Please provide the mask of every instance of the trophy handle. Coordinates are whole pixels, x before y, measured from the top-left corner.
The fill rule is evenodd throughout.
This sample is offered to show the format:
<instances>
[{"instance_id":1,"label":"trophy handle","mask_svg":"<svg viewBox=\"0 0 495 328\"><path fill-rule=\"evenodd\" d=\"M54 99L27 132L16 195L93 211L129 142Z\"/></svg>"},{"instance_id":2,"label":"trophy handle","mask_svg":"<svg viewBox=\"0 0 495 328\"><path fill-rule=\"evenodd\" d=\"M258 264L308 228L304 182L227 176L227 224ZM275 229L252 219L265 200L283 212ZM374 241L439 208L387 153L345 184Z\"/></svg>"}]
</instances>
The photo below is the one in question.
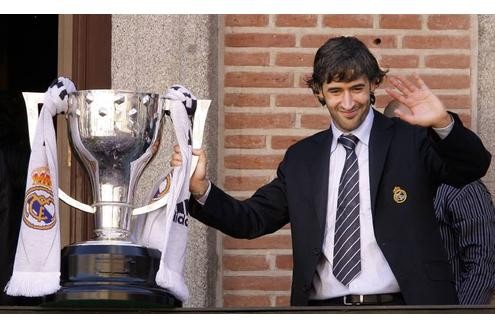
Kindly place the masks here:
<instances>
[{"instance_id":1,"label":"trophy handle","mask_svg":"<svg viewBox=\"0 0 495 328\"><path fill-rule=\"evenodd\" d=\"M207 114L212 100L197 100L197 107L193 117L192 140L192 147L196 149L201 148L203 140L204 130ZM147 205L137 208L133 209L132 214L134 216L148 213L160 208L167 204L169 194L165 194L164 196L157 201L151 203ZM197 165L199 158L198 156L193 155L191 165L190 173L189 177L191 177ZM170 103L171 105L171 100L167 99L165 101L165 110L169 109Z\"/></svg>"},{"instance_id":2,"label":"trophy handle","mask_svg":"<svg viewBox=\"0 0 495 328\"><path fill-rule=\"evenodd\" d=\"M211 100L197 100L197 107L193 118L192 141L192 147L196 149L201 148L203 139L205 123ZM22 92L25 101L28 120L28 126L30 141L30 146L32 146L34 135L39 114L38 105L43 103L44 93L32 92ZM96 211L96 207L88 205L77 200L66 194L63 190L59 188L58 191L60 199L68 205L88 213L94 214ZM168 193L160 199L145 206L135 208L132 212L132 216L149 213L166 205L168 200ZM193 156L191 163L190 177L191 176L198 163L198 156ZM164 103L165 107L164 110L169 109L173 100L165 99Z\"/></svg>"},{"instance_id":3,"label":"trophy handle","mask_svg":"<svg viewBox=\"0 0 495 328\"><path fill-rule=\"evenodd\" d=\"M61 200L68 205L78 209L84 212L90 213L93 214L96 212L96 207L88 205L77 200L73 198L67 194L60 188L58 189L59 199Z\"/></svg>"}]
</instances>

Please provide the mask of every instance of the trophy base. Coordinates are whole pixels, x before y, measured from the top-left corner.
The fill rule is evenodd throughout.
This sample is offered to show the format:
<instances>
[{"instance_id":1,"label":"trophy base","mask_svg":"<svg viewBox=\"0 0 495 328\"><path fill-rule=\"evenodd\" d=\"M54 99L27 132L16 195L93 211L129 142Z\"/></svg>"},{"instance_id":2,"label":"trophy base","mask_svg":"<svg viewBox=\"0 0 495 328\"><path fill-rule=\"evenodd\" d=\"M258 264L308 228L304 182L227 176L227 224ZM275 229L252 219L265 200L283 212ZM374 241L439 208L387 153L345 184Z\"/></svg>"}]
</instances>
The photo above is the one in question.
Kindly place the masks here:
<instances>
[{"instance_id":1,"label":"trophy base","mask_svg":"<svg viewBox=\"0 0 495 328\"><path fill-rule=\"evenodd\" d=\"M61 269L61 289L46 300L45 306L84 307L178 307L182 306L181 302L164 289L155 284L155 276L159 266L161 255L160 251L132 244L120 243L103 244L99 242L67 246L62 250Z\"/></svg>"}]
</instances>

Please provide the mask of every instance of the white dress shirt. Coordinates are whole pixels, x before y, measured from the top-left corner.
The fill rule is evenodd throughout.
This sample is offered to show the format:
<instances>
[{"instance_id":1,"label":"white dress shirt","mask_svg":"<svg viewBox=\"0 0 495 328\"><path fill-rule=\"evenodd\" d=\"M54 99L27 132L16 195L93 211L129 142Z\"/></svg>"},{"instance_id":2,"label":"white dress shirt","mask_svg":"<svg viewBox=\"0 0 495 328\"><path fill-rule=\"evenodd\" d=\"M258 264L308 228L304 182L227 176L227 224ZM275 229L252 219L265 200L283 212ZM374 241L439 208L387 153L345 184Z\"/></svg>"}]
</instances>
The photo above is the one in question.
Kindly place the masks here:
<instances>
[{"instance_id":1,"label":"white dress shirt","mask_svg":"<svg viewBox=\"0 0 495 328\"><path fill-rule=\"evenodd\" d=\"M346 286L336 279L332 271L334 241L335 221L339 183L345 160L346 153L344 147L336 141L343 133L332 123L331 127L333 135L330 158L328 193L327 218L322 251L323 255L317 267L317 271L313 283L313 288L310 295L310 299L325 299L352 294L370 294L393 293L400 291L399 286L386 260L375 239L371 209L371 204L369 178L369 140L374 114L370 109L362 124L356 130L349 132L358 137L359 141L355 149L358 160L359 170L360 227L361 255L361 273Z\"/></svg>"}]
</instances>

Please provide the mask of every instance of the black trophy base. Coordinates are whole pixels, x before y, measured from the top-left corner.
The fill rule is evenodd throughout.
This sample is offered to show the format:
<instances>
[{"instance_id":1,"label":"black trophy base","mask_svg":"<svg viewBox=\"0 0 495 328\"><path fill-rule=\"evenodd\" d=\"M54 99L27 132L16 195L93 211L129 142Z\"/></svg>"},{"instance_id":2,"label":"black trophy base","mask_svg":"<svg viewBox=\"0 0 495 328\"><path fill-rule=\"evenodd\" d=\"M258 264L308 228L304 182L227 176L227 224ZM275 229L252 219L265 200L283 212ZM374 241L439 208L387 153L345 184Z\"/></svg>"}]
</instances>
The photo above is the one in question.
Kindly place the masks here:
<instances>
[{"instance_id":1,"label":"black trophy base","mask_svg":"<svg viewBox=\"0 0 495 328\"><path fill-rule=\"evenodd\" d=\"M178 307L182 306L181 302L165 290L156 285L155 276L159 266L161 253L157 250L129 244L109 244L90 243L84 244L67 246L62 250L61 267L61 289L55 294L48 297L43 306L83 307Z\"/></svg>"}]
</instances>

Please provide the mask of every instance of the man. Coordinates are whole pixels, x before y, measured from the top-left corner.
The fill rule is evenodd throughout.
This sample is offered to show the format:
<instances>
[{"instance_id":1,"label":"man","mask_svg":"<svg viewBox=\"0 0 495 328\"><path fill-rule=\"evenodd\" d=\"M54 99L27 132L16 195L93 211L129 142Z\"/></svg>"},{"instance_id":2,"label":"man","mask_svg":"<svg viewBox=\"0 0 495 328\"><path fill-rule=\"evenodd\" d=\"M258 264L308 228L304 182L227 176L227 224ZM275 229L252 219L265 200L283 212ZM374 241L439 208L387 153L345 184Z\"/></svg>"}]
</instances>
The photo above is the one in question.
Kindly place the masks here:
<instances>
[{"instance_id":1,"label":"man","mask_svg":"<svg viewBox=\"0 0 495 328\"><path fill-rule=\"evenodd\" d=\"M330 128L300 141L289 148L278 168L276 178L256 191L252 197L243 201L234 199L209 182L206 176L206 156L203 150L192 151L199 156L198 165L190 180L190 189L193 196L190 202L191 215L206 224L236 238L252 238L271 233L290 223L293 248L293 279L291 293L291 305L396 304L456 304L457 300L451 270L444 251L436 223L432 200L437 185L443 181L459 186L484 176L492 158L475 134L464 128L456 115L449 114L418 76L415 83L399 78L390 79L398 91L388 90L389 94L411 108L414 114L402 118L421 127L387 118L372 108L375 88L380 84L386 73L380 69L375 58L361 41L353 37L337 37L327 41L316 53L313 76L307 83L321 102L329 111L333 121ZM170 165L181 165L180 154L176 148Z\"/></svg>"},{"instance_id":2,"label":"man","mask_svg":"<svg viewBox=\"0 0 495 328\"><path fill-rule=\"evenodd\" d=\"M438 189L434 201L435 212L438 220L441 234L449 261L452 266L459 303L464 305L481 304L489 304L495 283L495 210L490 193L482 181L478 180L458 189L443 183ZM395 117L395 110L401 113L410 113L409 109L396 100L392 100L384 109L384 115L388 117Z\"/></svg>"}]
</instances>

